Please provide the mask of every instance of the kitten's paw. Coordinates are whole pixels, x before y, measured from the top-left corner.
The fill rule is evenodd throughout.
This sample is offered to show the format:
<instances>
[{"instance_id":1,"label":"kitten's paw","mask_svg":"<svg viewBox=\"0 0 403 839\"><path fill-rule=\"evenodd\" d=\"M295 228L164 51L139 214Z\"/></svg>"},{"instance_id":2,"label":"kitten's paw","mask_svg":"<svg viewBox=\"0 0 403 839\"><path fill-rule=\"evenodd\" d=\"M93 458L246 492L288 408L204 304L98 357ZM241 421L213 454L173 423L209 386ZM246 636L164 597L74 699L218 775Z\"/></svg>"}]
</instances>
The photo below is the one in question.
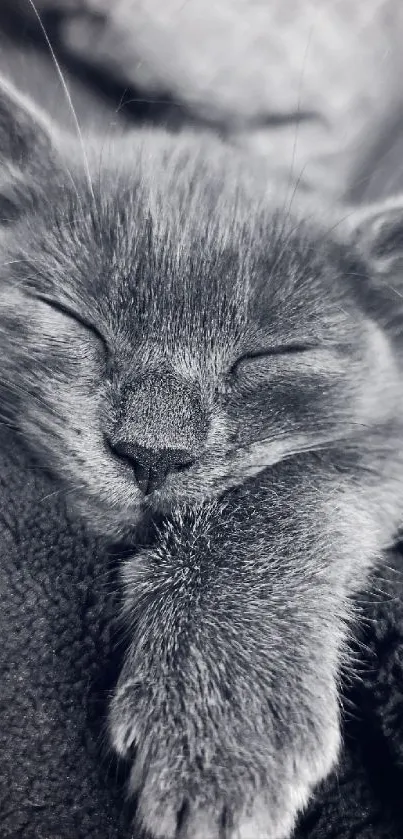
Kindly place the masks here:
<instances>
[{"instance_id":1,"label":"kitten's paw","mask_svg":"<svg viewBox=\"0 0 403 839\"><path fill-rule=\"evenodd\" d=\"M144 715L144 693L138 682L128 680L116 691L111 711L111 731L114 748L123 757L133 756L129 791L137 794L139 823L156 839L275 839L289 839L299 814L307 803L315 785L329 773L337 759L340 737L336 704L326 726L313 731L308 725L303 738L293 743L292 734L281 743L268 742L262 747L261 735L248 733L245 738L240 737L222 721L222 728L215 739L203 739L203 721L190 713L179 715L175 721L175 733L163 709L157 721L154 708L150 709L151 729ZM267 771L262 776L262 756L265 752L267 760ZM200 750L194 735L200 734Z\"/></svg>"}]
</instances>

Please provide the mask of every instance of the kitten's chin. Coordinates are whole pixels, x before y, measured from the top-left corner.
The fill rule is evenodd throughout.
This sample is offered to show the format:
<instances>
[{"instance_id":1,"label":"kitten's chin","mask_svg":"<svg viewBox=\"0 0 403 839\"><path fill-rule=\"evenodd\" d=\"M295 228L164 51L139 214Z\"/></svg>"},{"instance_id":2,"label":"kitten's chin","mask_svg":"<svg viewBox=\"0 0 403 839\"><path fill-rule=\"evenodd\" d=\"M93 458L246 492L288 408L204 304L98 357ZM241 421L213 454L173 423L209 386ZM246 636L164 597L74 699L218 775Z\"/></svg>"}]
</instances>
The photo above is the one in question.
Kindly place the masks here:
<instances>
[{"instance_id":1,"label":"kitten's chin","mask_svg":"<svg viewBox=\"0 0 403 839\"><path fill-rule=\"evenodd\" d=\"M70 514L74 517L79 516L85 523L88 530L96 536L108 542L129 542L138 540L139 534L152 521L157 522L162 517L169 515L176 506L190 504L190 499L167 496L157 492L147 497L142 497L135 503L123 505L108 505L102 498L89 495L72 496L71 493L66 493L66 504Z\"/></svg>"},{"instance_id":2,"label":"kitten's chin","mask_svg":"<svg viewBox=\"0 0 403 839\"><path fill-rule=\"evenodd\" d=\"M67 495L66 500L67 507L72 515L81 517L91 533L109 542L115 542L132 540L144 517L144 513L140 504L134 505L130 508L109 507L101 501L90 496L86 497L77 497L73 499Z\"/></svg>"},{"instance_id":3,"label":"kitten's chin","mask_svg":"<svg viewBox=\"0 0 403 839\"><path fill-rule=\"evenodd\" d=\"M116 485L109 495L114 497L114 502L108 500L106 492L97 494L94 490L84 490L73 494L68 490L65 497L66 506L73 517L78 515L85 523L87 529L95 535L109 542L134 541L144 526L151 521L157 522L169 515L178 507L184 508L190 505L200 504L222 493L225 488L221 488L220 492L215 489L194 484L193 486L174 488L167 486L144 497L139 492L135 494L129 489L126 493L124 487Z\"/></svg>"}]
</instances>

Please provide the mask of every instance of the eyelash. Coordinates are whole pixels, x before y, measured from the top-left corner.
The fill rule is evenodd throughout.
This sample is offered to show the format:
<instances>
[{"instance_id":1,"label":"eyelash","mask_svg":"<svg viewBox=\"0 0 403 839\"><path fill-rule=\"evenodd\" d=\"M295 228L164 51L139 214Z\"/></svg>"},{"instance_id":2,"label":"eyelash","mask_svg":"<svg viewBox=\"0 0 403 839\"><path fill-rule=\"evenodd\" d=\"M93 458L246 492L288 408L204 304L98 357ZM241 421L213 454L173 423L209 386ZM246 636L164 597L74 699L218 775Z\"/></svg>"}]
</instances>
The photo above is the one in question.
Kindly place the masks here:
<instances>
[{"instance_id":1,"label":"eyelash","mask_svg":"<svg viewBox=\"0 0 403 839\"><path fill-rule=\"evenodd\" d=\"M45 295L36 294L35 298L46 304L55 310L73 319L95 335L102 344L107 357L108 355L109 349L105 338L99 330L91 323L71 309L67 306L52 298L50 298Z\"/></svg>"}]
</instances>

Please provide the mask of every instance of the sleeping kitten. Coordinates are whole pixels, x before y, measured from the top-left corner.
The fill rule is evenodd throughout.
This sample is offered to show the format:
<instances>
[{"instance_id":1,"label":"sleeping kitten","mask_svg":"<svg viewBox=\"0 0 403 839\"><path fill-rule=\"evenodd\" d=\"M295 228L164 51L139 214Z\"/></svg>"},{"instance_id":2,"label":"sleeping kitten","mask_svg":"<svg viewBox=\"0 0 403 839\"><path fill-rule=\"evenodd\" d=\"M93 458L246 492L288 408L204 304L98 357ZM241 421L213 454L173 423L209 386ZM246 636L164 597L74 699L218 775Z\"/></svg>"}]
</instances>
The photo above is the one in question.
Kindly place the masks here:
<instances>
[{"instance_id":1,"label":"sleeping kitten","mask_svg":"<svg viewBox=\"0 0 403 839\"><path fill-rule=\"evenodd\" d=\"M287 839L314 787L335 765L340 744L338 687L351 613L350 597L361 585L400 525L403 504L402 293L402 209L398 202L349 220L344 236L305 213L291 214L278 184L263 184L259 172L213 141L145 132L101 142L66 139L9 86L2 83L0 102L1 207L0 352L1 410L43 462L66 486L66 498L104 538L120 538L151 516L160 520L155 548L138 550L124 565L125 619L131 641L111 708L110 729L113 748L132 759L131 791L138 794L138 820L155 837L199 839Z\"/></svg>"}]
</instances>

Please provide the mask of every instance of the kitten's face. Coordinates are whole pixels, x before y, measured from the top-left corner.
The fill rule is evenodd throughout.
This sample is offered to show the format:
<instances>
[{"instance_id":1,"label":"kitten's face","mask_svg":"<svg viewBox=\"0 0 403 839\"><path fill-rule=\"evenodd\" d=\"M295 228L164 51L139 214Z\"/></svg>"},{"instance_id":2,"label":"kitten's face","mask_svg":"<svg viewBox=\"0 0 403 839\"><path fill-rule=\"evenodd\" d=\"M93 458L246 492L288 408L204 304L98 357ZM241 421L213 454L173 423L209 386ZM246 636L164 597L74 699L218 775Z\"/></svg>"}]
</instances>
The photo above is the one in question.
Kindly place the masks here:
<instances>
[{"instance_id":1,"label":"kitten's face","mask_svg":"<svg viewBox=\"0 0 403 839\"><path fill-rule=\"evenodd\" d=\"M67 497L101 531L116 536L135 524L145 508L164 509L178 501L200 500L222 493L288 455L359 434L363 426L377 422L390 408L391 357L384 335L360 312L349 285L349 264L339 249L330 246L325 236L275 210L245 185L237 186L232 174L217 181L218 168L200 155L191 141L188 146L147 134L92 165L93 195L77 165L68 172L61 165L25 198L24 214L3 229L0 286L3 401L31 446L64 483Z\"/></svg>"}]
</instances>

